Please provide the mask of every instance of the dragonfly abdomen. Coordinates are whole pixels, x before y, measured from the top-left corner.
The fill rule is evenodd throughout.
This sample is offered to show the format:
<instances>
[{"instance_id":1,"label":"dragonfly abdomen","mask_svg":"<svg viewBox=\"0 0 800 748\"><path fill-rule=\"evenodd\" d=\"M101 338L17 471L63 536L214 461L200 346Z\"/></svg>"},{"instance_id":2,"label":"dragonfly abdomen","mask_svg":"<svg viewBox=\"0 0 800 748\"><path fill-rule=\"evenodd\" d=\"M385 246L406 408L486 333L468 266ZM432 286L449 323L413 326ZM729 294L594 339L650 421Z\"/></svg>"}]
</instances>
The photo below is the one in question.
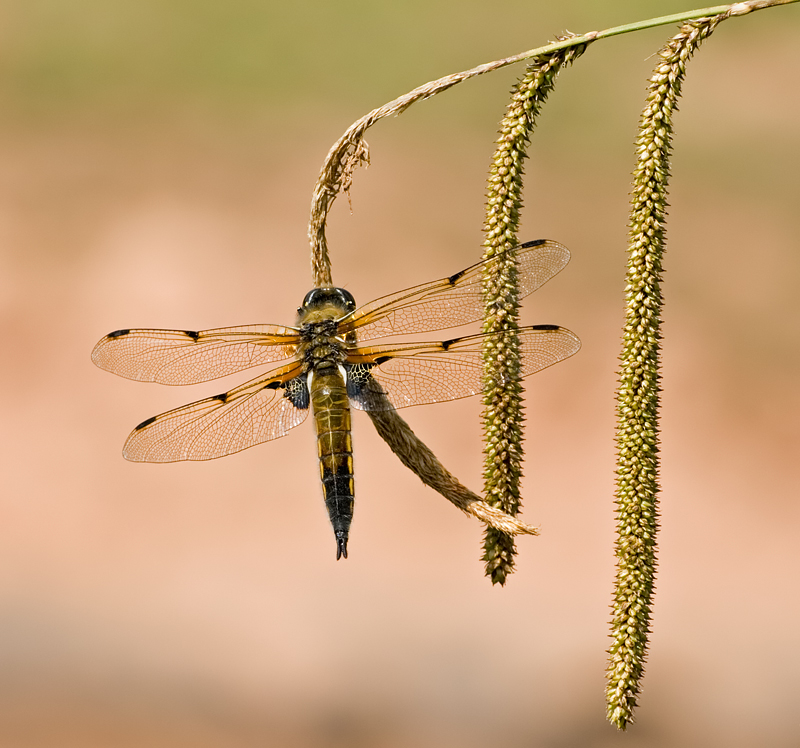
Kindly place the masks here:
<instances>
[{"instance_id":1,"label":"dragonfly abdomen","mask_svg":"<svg viewBox=\"0 0 800 748\"><path fill-rule=\"evenodd\" d=\"M338 369L333 369L314 374L311 378L310 394L317 436L320 472L325 502L337 541L337 560L342 557L347 558L347 544L354 506L354 487L350 409L345 382Z\"/></svg>"}]
</instances>

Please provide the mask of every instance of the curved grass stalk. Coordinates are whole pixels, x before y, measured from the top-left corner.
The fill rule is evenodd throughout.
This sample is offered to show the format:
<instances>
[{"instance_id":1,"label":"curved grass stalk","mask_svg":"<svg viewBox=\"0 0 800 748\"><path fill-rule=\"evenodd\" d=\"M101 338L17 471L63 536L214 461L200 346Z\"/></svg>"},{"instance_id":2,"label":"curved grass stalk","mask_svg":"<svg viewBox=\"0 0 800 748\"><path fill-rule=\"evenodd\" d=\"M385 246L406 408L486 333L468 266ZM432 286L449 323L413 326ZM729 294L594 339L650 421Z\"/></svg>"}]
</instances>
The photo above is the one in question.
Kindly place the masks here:
<instances>
[{"instance_id":1,"label":"curved grass stalk","mask_svg":"<svg viewBox=\"0 0 800 748\"><path fill-rule=\"evenodd\" d=\"M370 112L352 124L332 147L326 157L313 192L308 232L312 255L312 274L315 287L332 285L331 265L326 236L326 223L328 214L338 194L349 190L355 170L358 166L369 162L369 149L363 137L367 129L385 117L400 114L413 104L430 98L462 82L516 63L574 47L584 46L597 40L645 29L724 13L730 16L745 15L753 11L773 6L794 3L800 0L750 0L734 4L715 6L651 19L568 37L547 45L494 61L426 83Z\"/></svg>"}]
</instances>

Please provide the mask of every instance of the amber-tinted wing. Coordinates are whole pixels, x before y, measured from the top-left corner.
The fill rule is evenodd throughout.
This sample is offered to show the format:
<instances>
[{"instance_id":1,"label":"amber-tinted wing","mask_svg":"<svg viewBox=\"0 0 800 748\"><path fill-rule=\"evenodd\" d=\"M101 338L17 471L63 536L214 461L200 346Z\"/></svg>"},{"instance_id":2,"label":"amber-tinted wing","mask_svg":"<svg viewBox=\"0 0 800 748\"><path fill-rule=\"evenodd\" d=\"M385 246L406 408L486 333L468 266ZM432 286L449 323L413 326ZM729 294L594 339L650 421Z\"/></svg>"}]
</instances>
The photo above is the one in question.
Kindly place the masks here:
<instances>
[{"instance_id":1,"label":"amber-tinted wing","mask_svg":"<svg viewBox=\"0 0 800 748\"><path fill-rule=\"evenodd\" d=\"M195 402L144 421L130 434L123 448L123 456L128 460L142 462L172 462L182 460L206 460L228 455L260 443L281 437L290 429L302 423L308 414L307 395L296 388L306 388L301 377L302 365L296 361L242 385L226 393Z\"/></svg>"},{"instance_id":2,"label":"amber-tinted wing","mask_svg":"<svg viewBox=\"0 0 800 748\"><path fill-rule=\"evenodd\" d=\"M389 406L381 392L386 394L392 406L396 408L447 401L474 395L484 391L482 353L483 347L497 341L505 333L490 333L467 336L440 342L357 348L348 357L349 393L354 406L363 410L386 410ZM525 377L572 356L580 349L580 341L576 335L567 329L553 325L539 325L519 329L520 348L522 356L520 376ZM381 387L374 387L376 381Z\"/></svg>"},{"instance_id":3,"label":"amber-tinted wing","mask_svg":"<svg viewBox=\"0 0 800 748\"><path fill-rule=\"evenodd\" d=\"M359 308L339 321L339 332L345 333L356 330L359 341L400 334L418 333L460 326L481 319L483 312L482 276L488 265L494 262L494 258L476 264L452 276L404 290L378 299ZM569 250L557 242L546 240L535 240L508 251L516 256L518 271L519 297L524 297L536 290L566 266L570 256Z\"/></svg>"},{"instance_id":4,"label":"amber-tinted wing","mask_svg":"<svg viewBox=\"0 0 800 748\"><path fill-rule=\"evenodd\" d=\"M98 342L92 353L92 360L100 368L133 380L173 385L187 385L215 379L254 366L283 360L294 355L298 338L297 331L287 327L267 325L251 325L198 331L131 329L119 330L111 333Z\"/></svg>"}]
</instances>

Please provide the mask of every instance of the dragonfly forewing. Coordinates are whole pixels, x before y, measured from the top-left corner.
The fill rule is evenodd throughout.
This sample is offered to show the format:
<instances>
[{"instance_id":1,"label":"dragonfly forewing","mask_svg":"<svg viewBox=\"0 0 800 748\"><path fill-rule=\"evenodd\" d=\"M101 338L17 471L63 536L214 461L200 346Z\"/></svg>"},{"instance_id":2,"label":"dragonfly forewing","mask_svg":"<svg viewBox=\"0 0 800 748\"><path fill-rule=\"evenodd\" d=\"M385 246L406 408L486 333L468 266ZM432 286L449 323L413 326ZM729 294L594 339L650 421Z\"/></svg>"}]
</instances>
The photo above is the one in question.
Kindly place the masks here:
<instances>
[{"instance_id":1,"label":"dragonfly forewing","mask_svg":"<svg viewBox=\"0 0 800 748\"><path fill-rule=\"evenodd\" d=\"M254 366L277 362L293 356L297 348L298 332L292 328L270 325L250 325L198 331L141 329L118 330L102 338L92 351L92 360L100 368L132 380L172 385L188 385L222 377Z\"/></svg>"},{"instance_id":2,"label":"dragonfly forewing","mask_svg":"<svg viewBox=\"0 0 800 748\"><path fill-rule=\"evenodd\" d=\"M473 322L481 318L484 310L483 276L501 256L485 260L449 277L415 287L378 299L359 308L341 320L338 327L342 331L356 330L360 341L401 334L413 334L452 328ZM523 298L543 285L567 265L570 255L569 250L559 243L548 240L540 240L519 246L501 255L513 255L517 265L519 297Z\"/></svg>"}]
</instances>

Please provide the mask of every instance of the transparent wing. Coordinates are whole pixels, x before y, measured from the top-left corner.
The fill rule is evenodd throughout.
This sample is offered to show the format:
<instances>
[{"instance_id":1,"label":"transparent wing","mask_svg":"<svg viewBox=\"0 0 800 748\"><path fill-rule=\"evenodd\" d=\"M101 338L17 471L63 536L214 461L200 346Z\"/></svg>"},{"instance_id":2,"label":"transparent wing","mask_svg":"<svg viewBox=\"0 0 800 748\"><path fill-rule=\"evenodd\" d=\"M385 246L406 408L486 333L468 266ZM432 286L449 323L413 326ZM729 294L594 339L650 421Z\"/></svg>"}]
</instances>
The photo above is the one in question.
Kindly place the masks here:
<instances>
[{"instance_id":1,"label":"transparent wing","mask_svg":"<svg viewBox=\"0 0 800 748\"><path fill-rule=\"evenodd\" d=\"M292 382L302 371L301 363L292 363L242 385L226 393L195 402L144 421L130 434L123 448L123 456L128 460L140 462L172 462L182 460L206 460L228 455L260 443L284 436L290 429L302 423L308 414L307 399L303 408L295 404L304 400L292 396Z\"/></svg>"},{"instance_id":2,"label":"transparent wing","mask_svg":"<svg viewBox=\"0 0 800 748\"><path fill-rule=\"evenodd\" d=\"M92 353L92 360L98 367L129 379L173 385L187 385L222 377L254 366L283 360L294 355L298 340L297 331L287 327L267 325L251 325L198 331L131 329L119 330L111 333L98 342Z\"/></svg>"},{"instance_id":3,"label":"transparent wing","mask_svg":"<svg viewBox=\"0 0 800 748\"><path fill-rule=\"evenodd\" d=\"M484 346L490 346L507 333L491 333L466 336L448 341L357 349L349 357L349 393L354 406L363 410L386 410L389 406L383 396L384 392L393 407L398 408L447 401L478 394L484 390L482 351ZM575 354L580 348L580 339L568 329L552 325L540 325L519 329L519 338L522 357L520 377L528 376L567 358Z\"/></svg>"},{"instance_id":4,"label":"transparent wing","mask_svg":"<svg viewBox=\"0 0 800 748\"><path fill-rule=\"evenodd\" d=\"M460 326L480 319L483 314L483 297L481 283L483 273L497 258L492 258L476 264L450 277L413 287L378 299L361 307L340 320L338 328L342 334L356 329L359 341L400 334L418 333ZM517 257L520 298L525 297L537 289L563 269L570 260L569 250L557 242L546 240L536 240L519 246L508 251Z\"/></svg>"}]
</instances>

